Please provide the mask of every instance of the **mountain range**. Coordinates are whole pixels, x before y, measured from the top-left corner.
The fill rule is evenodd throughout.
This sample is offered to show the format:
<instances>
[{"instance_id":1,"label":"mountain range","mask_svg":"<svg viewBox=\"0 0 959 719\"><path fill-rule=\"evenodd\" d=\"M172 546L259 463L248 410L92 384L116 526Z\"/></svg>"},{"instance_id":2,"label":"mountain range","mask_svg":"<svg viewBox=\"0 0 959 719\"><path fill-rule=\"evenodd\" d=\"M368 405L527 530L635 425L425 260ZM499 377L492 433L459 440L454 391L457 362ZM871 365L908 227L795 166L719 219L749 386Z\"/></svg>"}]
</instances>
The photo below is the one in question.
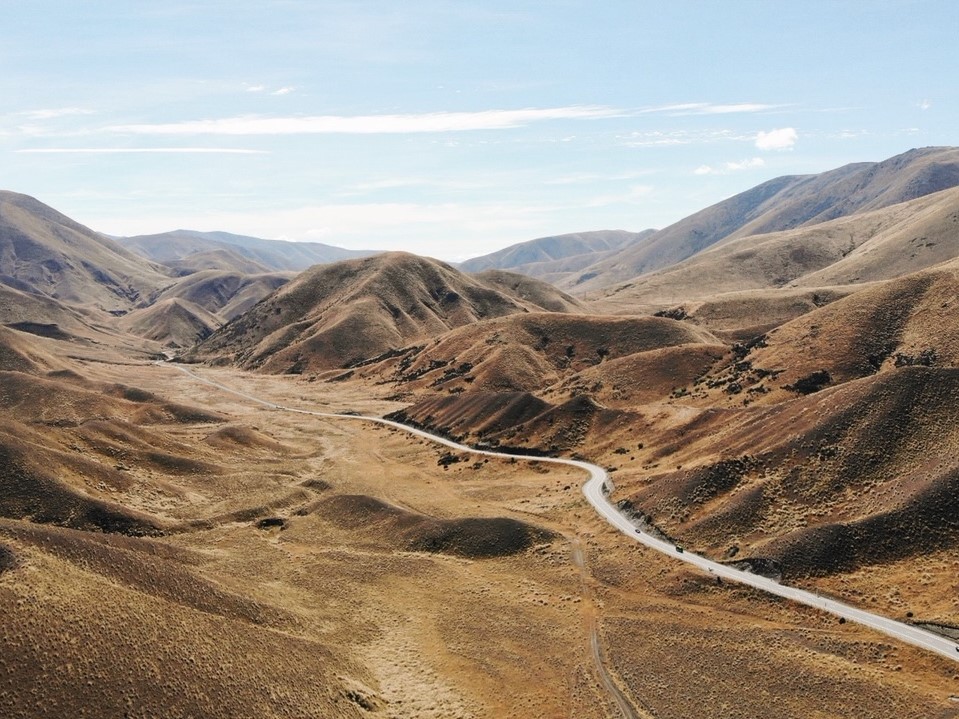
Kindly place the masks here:
<instances>
[{"instance_id":1,"label":"mountain range","mask_svg":"<svg viewBox=\"0 0 959 719\"><path fill-rule=\"evenodd\" d=\"M374 413L482 447L585 458L608 469L619 510L676 546L959 637L954 575L959 538L959 320L959 149L924 147L882 162L850 165L819 175L777 178L659 230L590 232L541 238L457 266L403 252L355 253L326 246L185 231L114 241L23 194L0 192L0 614L1 705L9 716L80 715L85 708L173 716L464 716L599 715L594 667L611 667L628 687L668 686L678 672L696 672L687 689L701 706L728 706L730 715L769 716L790 696L784 716L839 715L854 704L861 716L947 716L941 688L955 667L878 635L766 598L627 545L586 509L574 471L439 449L387 427L368 428L349 414ZM690 701L655 703L657 717L688 717Z\"/></svg>"}]
</instances>

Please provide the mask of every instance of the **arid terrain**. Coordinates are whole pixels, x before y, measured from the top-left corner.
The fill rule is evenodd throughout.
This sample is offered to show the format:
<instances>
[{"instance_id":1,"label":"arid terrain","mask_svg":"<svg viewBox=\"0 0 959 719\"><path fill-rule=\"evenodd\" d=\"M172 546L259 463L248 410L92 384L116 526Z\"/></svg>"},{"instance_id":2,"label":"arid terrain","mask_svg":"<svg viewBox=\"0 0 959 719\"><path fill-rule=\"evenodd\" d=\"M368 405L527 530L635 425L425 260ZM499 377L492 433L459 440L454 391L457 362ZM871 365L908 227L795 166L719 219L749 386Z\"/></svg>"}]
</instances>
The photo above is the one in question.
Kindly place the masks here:
<instances>
[{"instance_id":1,"label":"arid terrain","mask_svg":"<svg viewBox=\"0 0 959 719\"><path fill-rule=\"evenodd\" d=\"M14 717L619 717L893 717L935 719L959 716L959 665L855 624L712 576L629 540L598 516L582 495L583 472L536 461L536 453L587 459L609 469L621 510L688 551L752 570L959 639L959 323L959 221L954 148L928 148L885 161L803 178L786 178L658 232L587 233L536 240L477 261L477 273L403 252L352 258L295 272L303 254L285 255L284 243L184 231L117 244L24 195L0 193L0 715ZM464 453L351 415L388 417L481 447L520 451L528 460ZM600 272L621 252L637 261L561 290L543 281L561 266ZM289 409L346 414L330 419Z\"/></svg>"}]
</instances>

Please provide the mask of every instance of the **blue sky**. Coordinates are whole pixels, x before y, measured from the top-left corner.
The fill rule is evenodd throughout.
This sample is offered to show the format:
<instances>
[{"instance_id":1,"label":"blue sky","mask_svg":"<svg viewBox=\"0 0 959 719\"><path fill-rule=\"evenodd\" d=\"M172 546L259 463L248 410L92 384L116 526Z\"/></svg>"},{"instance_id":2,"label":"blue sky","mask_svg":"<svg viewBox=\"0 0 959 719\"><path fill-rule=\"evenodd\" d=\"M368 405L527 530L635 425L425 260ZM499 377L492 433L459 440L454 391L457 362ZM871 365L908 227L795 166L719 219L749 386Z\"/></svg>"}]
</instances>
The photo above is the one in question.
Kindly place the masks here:
<instances>
[{"instance_id":1,"label":"blue sky","mask_svg":"<svg viewBox=\"0 0 959 719\"><path fill-rule=\"evenodd\" d=\"M572 1L330 0L26 2L7 0L0 35L0 188L31 194L97 231L126 235L186 228L321 242L354 248L402 249L455 261L539 236L595 229L659 227L777 175L819 172L850 162L881 160L916 146L959 144L959 43L959 4L949 0L776 1L770 0Z\"/></svg>"}]
</instances>

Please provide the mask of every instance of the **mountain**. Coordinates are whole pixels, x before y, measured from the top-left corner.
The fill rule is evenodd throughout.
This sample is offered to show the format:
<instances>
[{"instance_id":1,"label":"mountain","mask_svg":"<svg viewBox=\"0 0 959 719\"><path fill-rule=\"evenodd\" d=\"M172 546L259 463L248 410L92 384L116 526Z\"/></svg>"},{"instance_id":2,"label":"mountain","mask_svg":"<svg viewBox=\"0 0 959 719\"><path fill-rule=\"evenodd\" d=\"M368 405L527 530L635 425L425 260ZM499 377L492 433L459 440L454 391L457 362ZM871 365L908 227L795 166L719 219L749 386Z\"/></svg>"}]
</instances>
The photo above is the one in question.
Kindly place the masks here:
<instances>
[{"instance_id":1,"label":"mountain","mask_svg":"<svg viewBox=\"0 0 959 719\"><path fill-rule=\"evenodd\" d=\"M582 294L604 288L680 262L724 240L809 226L862 212L879 209L959 185L959 148L933 147L912 150L879 163L857 163L816 175L778 177L698 212L633 244L587 268L577 276L558 283L561 288Z\"/></svg>"},{"instance_id":2,"label":"mountain","mask_svg":"<svg viewBox=\"0 0 959 719\"><path fill-rule=\"evenodd\" d=\"M224 323L243 313L265 297L291 280L295 275L291 273L278 273L248 274L229 271L207 270L194 273L179 280L157 296L157 302L175 298L188 301L217 316Z\"/></svg>"},{"instance_id":3,"label":"mountain","mask_svg":"<svg viewBox=\"0 0 959 719\"><path fill-rule=\"evenodd\" d=\"M749 290L788 288L813 288L854 285L894 278L959 257L959 188L952 188L876 210L793 230L725 239L677 264L642 276L604 292L607 309L628 312L675 303L680 299L686 304L725 293Z\"/></svg>"},{"instance_id":4,"label":"mountain","mask_svg":"<svg viewBox=\"0 0 959 719\"><path fill-rule=\"evenodd\" d=\"M515 294L501 282L494 288L441 262L404 253L387 254L311 268L217 332L185 356L194 361L214 360L272 372L322 371L361 362L437 336L453 328L504 315L543 310L542 302L554 306L567 302L562 295L546 286L530 291L537 281L528 279Z\"/></svg>"},{"instance_id":5,"label":"mountain","mask_svg":"<svg viewBox=\"0 0 959 719\"><path fill-rule=\"evenodd\" d=\"M249 274L268 273L273 269L262 262L251 259L232 249L220 248L194 252L181 259L167 261L162 264L182 275L208 270L228 271Z\"/></svg>"},{"instance_id":6,"label":"mountain","mask_svg":"<svg viewBox=\"0 0 959 719\"><path fill-rule=\"evenodd\" d=\"M174 266L186 265L201 269L241 269L237 266L231 267L211 265L209 259L203 256L214 251L227 251L257 263L257 271L299 271L316 264L323 264L351 258L370 256L373 252L351 250L314 242L294 242L278 240L270 240L221 232L201 232L189 230L177 230L173 232L117 238L119 243L142 256L157 262Z\"/></svg>"},{"instance_id":7,"label":"mountain","mask_svg":"<svg viewBox=\"0 0 959 719\"><path fill-rule=\"evenodd\" d=\"M0 282L16 289L44 295L60 301L122 313L148 301L153 292L171 282L162 269L97 233L85 227L29 196L0 190Z\"/></svg>"},{"instance_id":8,"label":"mountain","mask_svg":"<svg viewBox=\"0 0 959 719\"><path fill-rule=\"evenodd\" d=\"M630 348L627 333L607 334L606 359L587 363L571 376L526 362L535 377L555 382L497 387L488 378L511 375L487 370L501 348L487 343L485 352L456 338L505 337L501 325L543 322L536 315L509 317L454 330L403 369L423 383L410 406L394 416L471 440L551 452L583 452L615 470L615 497L677 542L714 557L776 566L789 578L843 574L867 567L888 577L903 569L897 562L921 563L928 554L958 549L959 435L953 418L959 395L959 326L954 309L959 290L959 259L923 271L873 284L805 314L745 344L723 345L704 333L684 336L669 323L659 326L679 340ZM550 359L551 344L520 337L518 344ZM633 326L649 339L653 327L624 316L621 327ZM587 318L557 316L548 322L583 324ZM658 320L681 326L686 321Z\"/></svg>"},{"instance_id":9,"label":"mountain","mask_svg":"<svg viewBox=\"0 0 959 719\"><path fill-rule=\"evenodd\" d=\"M689 301L700 287L687 276L674 281L680 294L662 317L587 314L587 305L535 279L498 269L467 275L439 261L398 253L314 267L296 276L199 269L206 258L256 262L218 249L198 253L142 301L112 317L94 308L68 306L13 278L0 288L0 611L0 706L12 717L142 714L153 716L600 716L609 710L582 648L593 640L631 697L653 697L656 716L693 716L703 706L720 706L735 716L839 716L853 704L863 717L948 715L942 680L952 668L890 638L761 596L658 554L642 555L581 503L581 471L451 451L391 429L273 409L278 406L392 416L480 443L590 458L612 472L610 492L623 511L691 550L781 576L889 616L955 628L955 558L959 543L959 431L954 417L959 398L959 261L947 250L955 238L947 192L862 215L872 225L793 237L788 232L729 239L708 252L754 252L714 269L717 288L728 272L757 288ZM157 343L184 347L232 316L189 356L218 363L191 376L155 360ZM228 364L305 375L301 377L253 376ZM695 673L695 693L661 690Z\"/></svg>"},{"instance_id":10,"label":"mountain","mask_svg":"<svg viewBox=\"0 0 959 719\"><path fill-rule=\"evenodd\" d=\"M544 237L513 245L493 253L467 260L459 265L461 270L473 273L491 269L511 270L539 278L558 272L557 261L565 261L565 266L575 269L592 264L610 254L642 239L655 231L649 230L637 233L620 230L603 230Z\"/></svg>"},{"instance_id":11,"label":"mountain","mask_svg":"<svg viewBox=\"0 0 959 719\"><path fill-rule=\"evenodd\" d=\"M155 302L148 307L139 309L123 317L120 322L121 326L133 335L155 341L168 348L177 348L190 347L208 336L223 324L217 317L196 304L177 298L169 298Z\"/></svg>"},{"instance_id":12,"label":"mountain","mask_svg":"<svg viewBox=\"0 0 959 719\"><path fill-rule=\"evenodd\" d=\"M528 275L500 270L486 270L475 274L475 278L487 286L494 288L508 295L530 303L537 308L551 312L585 312L585 307L578 299L558 290L552 285L530 277Z\"/></svg>"},{"instance_id":13,"label":"mountain","mask_svg":"<svg viewBox=\"0 0 959 719\"><path fill-rule=\"evenodd\" d=\"M955 319L953 306L959 290L959 259L923 271L873 285L823 306L769 331L744 347L733 361L702 376L698 386L689 388L691 400L701 396L714 406L740 403L743 396L750 398L750 403L770 404L906 366L959 367L959 324Z\"/></svg>"},{"instance_id":14,"label":"mountain","mask_svg":"<svg viewBox=\"0 0 959 719\"><path fill-rule=\"evenodd\" d=\"M288 282L294 275L290 273L245 274L231 271L206 270L189 274L161 292L151 305L133 311L120 320L120 325L133 334L156 341L169 348L188 348L205 338L228 321L242 314L268 295Z\"/></svg>"},{"instance_id":15,"label":"mountain","mask_svg":"<svg viewBox=\"0 0 959 719\"><path fill-rule=\"evenodd\" d=\"M455 328L424 347L415 346L355 372L364 376L392 382L401 390L451 393L500 392L540 392L563 379L572 380L579 373L592 368L598 373L625 357L655 352L669 347L690 349L692 345L716 346L722 344L708 332L683 322L657 317L609 317L551 312L513 314ZM632 385L647 385L645 377L633 376ZM598 376L590 386L603 383Z\"/></svg>"}]
</instances>

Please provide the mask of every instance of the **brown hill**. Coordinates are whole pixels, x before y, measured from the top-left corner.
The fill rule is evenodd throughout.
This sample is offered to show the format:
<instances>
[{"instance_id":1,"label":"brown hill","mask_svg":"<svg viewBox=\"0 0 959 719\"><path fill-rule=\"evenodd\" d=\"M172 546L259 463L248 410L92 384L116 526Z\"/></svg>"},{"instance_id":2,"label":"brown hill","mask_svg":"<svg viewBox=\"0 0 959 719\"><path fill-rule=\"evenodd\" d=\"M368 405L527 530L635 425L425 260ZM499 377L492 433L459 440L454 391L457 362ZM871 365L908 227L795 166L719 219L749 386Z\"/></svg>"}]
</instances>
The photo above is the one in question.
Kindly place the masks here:
<instances>
[{"instance_id":1,"label":"brown hill","mask_svg":"<svg viewBox=\"0 0 959 719\"><path fill-rule=\"evenodd\" d=\"M166 426L217 421L219 416L202 410L171 404L131 388L89 382L74 373L58 371L43 377L12 371L0 372L0 410L5 419L0 424L0 516L89 530L139 535L158 534L171 525L168 519L135 509L139 502L130 499L147 488L132 481L127 472L131 464L146 469L156 492L163 484L156 475L189 473L206 474L217 471L212 463L202 461L195 453L160 430L143 429L142 424Z\"/></svg>"},{"instance_id":2,"label":"brown hill","mask_svg":"<svg viewBox=\"0 0 959 719\"><path fill-rule=\"evenodd\" d=\"M414 347L358 371L359 375L391 380L405 391L426 389L445 392L538 391L587 368L599 365L598 374L603 374L602 367L619 358L675 346L705 344L713 346L721 343L706 331L671 319L650 317L603 317L549 313L532 313L499 318L457 328L425 347Z\"/></svg>"},{"instance_id":3,"label":"brown hill","mask_svg":"<svg viewBox=\"0 0 959 719\"><path fill-rule=\"evenodd\" d=\"M118 324L128 332L157 342L165 348L188 348L203 340L228 321L243 313L288 281L292 275L287 273L245 274L231 271L205 270L193 273L180 279L160 293L151 305L134 311L121 319Z\"/></svg>"},{"instance_id":4,"label":"brown hill","mask_svg":"<svg viewBox=\"0 0 959 719\"><path fill-rule=\"evenodd\" d=\"M315 511L340 527L360 530L365 534L405 550L451 554L475 559L506 556L527 550L536 544L548 542L555 536L547 530L509 517L468 517L453 519L436 518L386 503L374 497L363 495L337 495L320 502Z\"/></svg>"},{"instance_id":5,"label":"brown hill","mask_svg":"<svg viewBox=\"0 0 959 719\"><path fill-rule=\"evenodd\" d=\"M529 393L493 392L478 391L450 396L425 396L406 408L388 415L390 419L415 426L425 427L463 442L492 446L504 450L535 455L580 452L589 447L590 457L609 450L625 436L633 436L648 425L638 413L606 408L587 395L578 395L557 404L550 404Z\"/></svg>"},{"instance_id":6,"label":"brown hill","mask_svg":"<svg viewBox=\"0 0 959 719\"><path fill-rule=\"evenodd\" d=\"M30 197L6 191L0 193L0 282L18 289L27 289L69 303L94 307L110 311L122 312L145 302L158 287L169 283L169 279L156 266Z\"/></svg>"},{"instance_id":7,"label":"brown hill","mask_svg":"<svg viewBox=\"0 0 959 719\"><path fill-rule=\"evenodd\" d=\"M579 300L559 290L552 285L523 274L494 269L478 272L475 277L486 285L540 309L551 312L585 312L585 307Z\"/></svg>"},{"instance_id":8,"label":"brown hill","mask_svg":"<svg viewBox=\"0 0 959 719\"><path fill-rule=\"evenodd\" d=\"M320 371L355 364L437 336L453 328L489 318L542 309L534 302L489 286L440 262L400 252L312 268L218 331L187 355L190 359L234 362L246 368L261 368L268 372Z\"/></svg>"},{"instance_id":9,"label":"brown hill","mask_svg":"<svg viewBox=\"0 0 959 719\"><path fill-rule=\"evenodd\" d=\"M13 567L5 572L0 607L5 620L0 627L4 668L0 680L5 717L120 716L126 714L177 717L295 716L313 712L326 717L357 719L366 715L359 703L374 706L351 677L357 669L350 657L325 645L312 633L306 637L298 617L257 597L238 594L205 566L199 553L151 540L83 532L0 519L0 554L13 556Z\"/></svg>"},{"instance_id":10,"label":"brown hill","mask_svg":"<svg viewBox=\"0 0 959 719\"><path fill-rule=\"evenodd\" d=\"M610 286L682 261L725 239L741 237L809 226L862 212L879 209L959 185L959 148L923 148L914 150L878 163L858 163L816 175L779 177L694 214L587 268L574 279L559 283L560 287L580 294Z\"/></svg>"},{"instance_id":11,"label":"brown hill","mask_svg":"<svg viewBox=\"0 0 959 719\"><path fill-rule=\"evenodd\" d=\"M657 438L656 449L649 458L650 467L669 466L641 477L618 476L617 486L663 530L717 556L745 555L779 560L786 576L844 571L959 546L956 498L959 488L958 437L953 415L959 396L959 369L903 367L769 407L721 413L707 412Z\"/></svg>"},{"instance_id":12,"label":"brown hill","mask_svg":"<svg viewBox=\"0 0 959 719\"><path fill-rule=\"evenodd\" d=\"M747 401L767 404L903 366L918 365L945 367L959 366L959 325L955 322L954 307L959 290L959 260L929 270L874 285L808 313L736 348L729 364L716 367L688 388L693 399L701 398L703 402L722 405Z\"/></svg>"},{"instance_id":13,"label":"brown hill","mask_svg":"<svg viewBox=\"0 0 959 719\"><path fill-rule=\"evenodd\" d=\"M620 230L604 230L544 237L517 244L489 254L467 260L459 265L462 271L474 273L492 269L509 270L540 278L557 272L558 263L566 263L567 271L587 266L611 254L652 234L655 230L647 230L637 233Z\"/></svg>"},{"instance_id":14,"label":"brown hill","mask_svg":"<svg viewBox=\"0 0 959 719\"><path fill-rule=\"evenodd\" d=\"M166 261L163 264L173 270L178 274L188 274L205 270L227 271L245 274L258 274L270 272L272 268L263 263L247 257L232 249L220 248L195 252L180 259Z\"/></svg>"},{"instance_id":15,"label":"brown hill","mask_svg":"<svg viewBox=\"0 0 959 719\"><path fill-rule=\"evenodd\" d=\"M923 269L959 256L959 188L952 188L910 201L797 230L724 239L681 263L606 291L606 307L625 311L699 300L724 293L755 289L839 286L890 279Z\"/></svg>"},{"instance_id":16,"label":"brown hill","mask_svg":"<svg viewBox=\"0 0 959 719\"><path fill-rule=\"evenodd\" d=\"M765 333L782 324L862 289L866 285L818 288L814 290L792 289L751 290L726 293L703 300L693 300L654 311L654 316L667 317L684 321L707 330L725 342L745 342ZM604 307L614 312L619 308L618 303L604 302L592 304L597 309ZM661 305L653 305L647 310L652 311Z\"/></svg>"},{"instance_id":17,"label":"brown hill","mask_svg":"<svg viewBox=\"0 0 959 719\"><path fill-rule=\"evenodd\" d=\"M223 324L219 318L194 303L178 298L161 299L148 307L136 310L120 319L120 325L132 334L155 341L168 348L180 348L191 347L208 336Z\"/></svg>"},{"instance_id":18,"label":"brown hill","mask_svg":"<svg viewBox=\"0 0 959 719\"><path fill-rule=\"evenodd\" d=\"M233 255L239 255L264 268L256 271L298 272L316 264L323 264L354 258L369 256L373 252L350 250L314 242L298 242L264 239L223 232L201 232L189 230L178 230L164 233L118 238L119 243L141 256L160 263L177 265L182 262L188 266L196 264L196 257L210 256L206 253L226 251ZM213 265L211 269L230 269L226 266Z\"/></svg>"},{"instance_id":19,"label":"brown hill","mask_svg":"<svg viewBox=\"0 0 959 719\"><path fill-rule=\"evenodd\" d=\"M727 345L715 343L688 343L645 351L610 360L599 365L586 368L546 389L543 393L544 398L554 402L579 396L590 396L604 406L622 409L629 409L665 400L696 381L729 357L730 349Z\"/></svg>"},{"instance_id":20,"label":"brown hill","mask_svg":"<svg viewBox=\"0 0 959 719\"><path fill-rule=\"evenodd\" d=\"M216 316L224 323L245 312L262 299L286 283L295 276L291 273L246 274L237 272L216 270L207 270L194 273L177 281L158 295L157 300L179 299L191 303Z\"/></svg>"}]
</instances>

